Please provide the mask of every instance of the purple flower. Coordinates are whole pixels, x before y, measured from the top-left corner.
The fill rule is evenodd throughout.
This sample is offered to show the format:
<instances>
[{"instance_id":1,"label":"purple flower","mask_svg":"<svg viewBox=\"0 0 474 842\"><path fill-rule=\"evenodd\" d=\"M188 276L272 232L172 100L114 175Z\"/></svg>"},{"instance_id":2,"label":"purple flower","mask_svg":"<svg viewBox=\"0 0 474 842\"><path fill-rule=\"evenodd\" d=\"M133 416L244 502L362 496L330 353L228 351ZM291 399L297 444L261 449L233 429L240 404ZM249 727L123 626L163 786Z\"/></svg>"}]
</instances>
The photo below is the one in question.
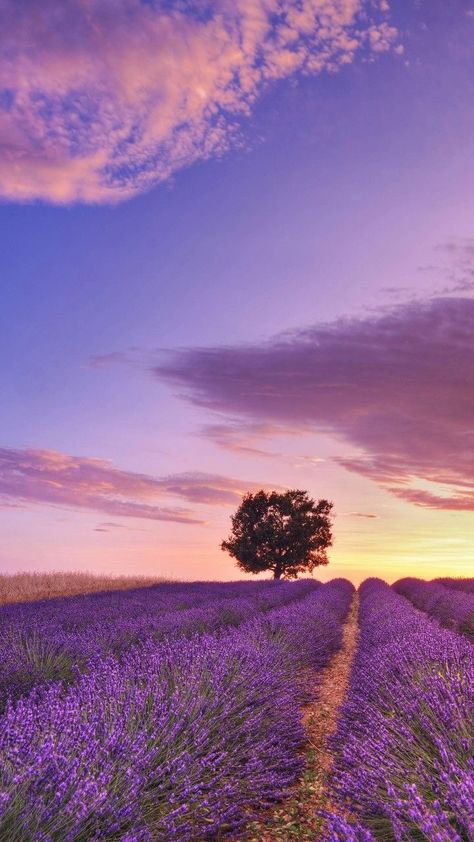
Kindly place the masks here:
<instances>
[{"instance_id":1,"label":"purple flower","mask_svg":"<svg viewBox=\"0 0 474 842\"><path fill-rule=\"evenodd\" d=\"M255 810L283 796L302 768L300 751L303 735L299 708L307 690L296 680L302 667L322 668L340 645L342 625L352 600L353 586L342 579L315 588L301 583L259 587L255 610L247 613L247 602L238 625L223 626L213 632L162 636L150 632L143 641L120 651L120 657L102 653L73 682L42 685L14 703L9 701L0 722L0 837L17 842L78 842L83 839L124 840L131 842L214 839L243 825ZM242 596L233 586L232 608L250 592L244 583Z\"/></svg>"},{"instance_id":2,"label":"purple flower","mask_svg":"<svg viewBox=\"0 0 474 842\"><path fill-rule=\"evenodd\" d=\"M368 580L361 587L360 617L361 635L348 694L333 745L336 757L333 779L333 797L353 816L359 827L368 829L375 839L393 839L408 842L423 839L433 842L459 842L474 839L474 651L472 645L462 637L441 627L380 580ZM335 818L331 824L334 841L346 839Z\"/></svg>"}]
</instances>

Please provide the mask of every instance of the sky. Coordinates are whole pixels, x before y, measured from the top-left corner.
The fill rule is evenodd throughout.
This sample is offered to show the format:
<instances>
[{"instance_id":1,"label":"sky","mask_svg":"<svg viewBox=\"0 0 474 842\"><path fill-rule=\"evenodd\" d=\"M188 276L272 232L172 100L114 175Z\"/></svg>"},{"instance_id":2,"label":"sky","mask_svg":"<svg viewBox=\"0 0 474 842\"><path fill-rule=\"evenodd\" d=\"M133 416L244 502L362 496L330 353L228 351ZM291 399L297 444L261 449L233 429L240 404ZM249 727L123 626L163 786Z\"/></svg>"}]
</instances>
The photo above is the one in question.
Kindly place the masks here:
<instances>
[{"instance_id":1,"label":"sky","mask_svg":"<svg viewBox=\"0 0 474 842\"><path fill-rule=\"evenodd\" d=\"M260 489L302 488L334 502L334 542L328 567L315 572L318 577L348 576L356 583L373 574L392 581L402 576L474 575L474 3L469 0L87 0L0 0L0 395L0 564L2 571L72 569L191 578L232 579L241 575L220 547L243 493Z\"/></svg>"}]
</instances>

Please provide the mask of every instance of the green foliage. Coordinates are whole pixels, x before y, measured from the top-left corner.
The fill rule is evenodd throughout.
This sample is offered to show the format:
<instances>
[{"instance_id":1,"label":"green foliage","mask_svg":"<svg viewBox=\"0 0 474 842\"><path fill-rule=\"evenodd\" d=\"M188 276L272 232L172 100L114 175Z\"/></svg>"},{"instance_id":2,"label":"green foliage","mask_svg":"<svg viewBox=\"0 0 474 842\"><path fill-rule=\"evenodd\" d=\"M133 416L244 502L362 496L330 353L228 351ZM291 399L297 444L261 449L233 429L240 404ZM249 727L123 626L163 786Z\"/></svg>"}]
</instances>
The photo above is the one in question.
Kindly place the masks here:
<instances>
[{"instance_id":1,"label":"green foliage","mask_svg":"<svg viewBox=\"0 0 474 842\"><path fill-rule=\"evenodd\" d=\"M311 572L316 566L328 564L326 550L332 543L332 526L330 517L333 504L322 498L317 502L310 498L307 492L300 490L290 490L284 493L272 492L268 493L262 490L254 494L247 494L232 519L232 531L230 537L221 543L221 547L237 560L238 567L245 572L258 573L268 570L272 570L275 578L296 578L299 573L306 571Z\"/></svg>"},{"instance_id":2,"label":"green foliage","mask_svg":"<svg viewBox=\"0 0 474 842\"><path fill-rule=\"evenodd\" d=\"M60 644L51 639L44 638L34 631L28 631L22 632L12 629L7 635L9 654L12 662L15 666L12 683L15 687L17 696L28 692L38 682L71 681L75 673L73 666L73 658ZM76 663L78 669L82 666L79 658Z\"/></svg>"}]
</instances>

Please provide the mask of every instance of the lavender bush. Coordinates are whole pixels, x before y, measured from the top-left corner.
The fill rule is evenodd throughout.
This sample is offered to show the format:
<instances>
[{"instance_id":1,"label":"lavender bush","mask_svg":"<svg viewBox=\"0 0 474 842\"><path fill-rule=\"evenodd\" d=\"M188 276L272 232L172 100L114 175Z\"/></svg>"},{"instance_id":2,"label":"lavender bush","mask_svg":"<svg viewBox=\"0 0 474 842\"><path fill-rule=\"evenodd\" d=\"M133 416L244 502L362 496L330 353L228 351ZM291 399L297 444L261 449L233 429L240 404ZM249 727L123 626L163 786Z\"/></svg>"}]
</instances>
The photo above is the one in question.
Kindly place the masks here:
<instances>
[{"instance_id":1,"label":"lavender bush","mask_svg":"<svg viewBox=\"0 0 474 842\"><path fill-rule=\"evenodd\" d=\"M361 629L360 643L355 659L349 693L333 743L336 759L333 781L334 798L348 819L334 815L328 816L328 832L331 842L369 842L373 840L404 842L423 840L430 842L464 842L474 839L474 662L472 645L458 635L443 629L380 580L367 580L361 587L360 621Z\"/></svg>"},{"instance_id":2,"label":"lavender bush","mask_svg":"<svg viewBox=\"0 0 474 842\"><path fill-rule=\"evenodd\" d=\"M307 579L292 583L259 582L167 584L125 592L106 593L0 607L0 710L8 697L18 698L40 682L58 680L69 681L93 659L108 653L119 654L145 638L161 639L215 631L230 626L236 626L258 613L301 598L320 586L315 580Z\"/></svg>"},{"instance_id":3,"label":"lavender bush","mask_svg":"<svg viewBox=\"0 0 474 842\"><path fill-rule=\"evenodd\" d=\"M468 593L458 589L447 588L437 582L427 582L413 578L406 578L398 581L392 586L396 591L409 599L415 606L433 617L444 626L466 635L474 643L474 593Z\"/></svg>"},{"instance_id":4,"label":"lavender bush","mask_svg":"<svg viewBox=\"0 0 474 842\"><path fill-rule=\"evenodd\" d=\"M468 593L474 594L474 578L454 578L448 577L446 578L442 578L434 579L433 582L440 584L446 587L461 591Z\"/></svg>"},{"instance_id":5,"label":"lavender bush","mask_svg":"<svg viewBox=\"0 0 474 842\"><path fill-rule=\"evenodd\" d=\"M271 609L221 633L196 635L190 638L148 639L122 653L120 659L110 655L100 657L70 686L59 682L34 690L15 704L9 702L0 722L0 838L15 842L81 842L85 840L120 840L124 842L216 839L241 825L259 807L282 795L302 767L298 751L302 738L298 673L304 667L322 667L341 643L341 624L347 613L354 589L347 581L339 580L315 589L297 603Z\"/></svg>"}]
</instances>

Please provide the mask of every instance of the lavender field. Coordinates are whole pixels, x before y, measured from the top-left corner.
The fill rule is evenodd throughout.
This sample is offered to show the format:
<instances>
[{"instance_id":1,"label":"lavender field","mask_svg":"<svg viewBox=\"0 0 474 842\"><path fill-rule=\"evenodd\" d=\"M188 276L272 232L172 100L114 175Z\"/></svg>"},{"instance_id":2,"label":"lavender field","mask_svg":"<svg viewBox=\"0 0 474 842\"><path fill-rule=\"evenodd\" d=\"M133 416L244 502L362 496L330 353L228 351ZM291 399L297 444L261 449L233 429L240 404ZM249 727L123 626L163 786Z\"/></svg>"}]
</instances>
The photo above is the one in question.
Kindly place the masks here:
<instances>
[{"instance_id":1,"label":"lavender field","mask_svg":"<svg viewBox=\"0 0 474 842\"><path fill-rule=\"evenodd\" d=\"M349 581L337 578L326 584L305 578L294 582L175 583L3 606L0 610L0 840L47 842L186 840L306 839L454 842L474 841L474 664L471 628L473 595L469 584L402 580L392 587L377 579L366 580L357 593ZM316 755L308 751L307 710L318 710L336 663L347 646L347 630L352 622L353 651L342 705L336 712L336 730L319 736L330 767L323 774L323 792L304 790L309 823L274 824L273 811L299 793Z\"/></svg>"}]
</instances>

